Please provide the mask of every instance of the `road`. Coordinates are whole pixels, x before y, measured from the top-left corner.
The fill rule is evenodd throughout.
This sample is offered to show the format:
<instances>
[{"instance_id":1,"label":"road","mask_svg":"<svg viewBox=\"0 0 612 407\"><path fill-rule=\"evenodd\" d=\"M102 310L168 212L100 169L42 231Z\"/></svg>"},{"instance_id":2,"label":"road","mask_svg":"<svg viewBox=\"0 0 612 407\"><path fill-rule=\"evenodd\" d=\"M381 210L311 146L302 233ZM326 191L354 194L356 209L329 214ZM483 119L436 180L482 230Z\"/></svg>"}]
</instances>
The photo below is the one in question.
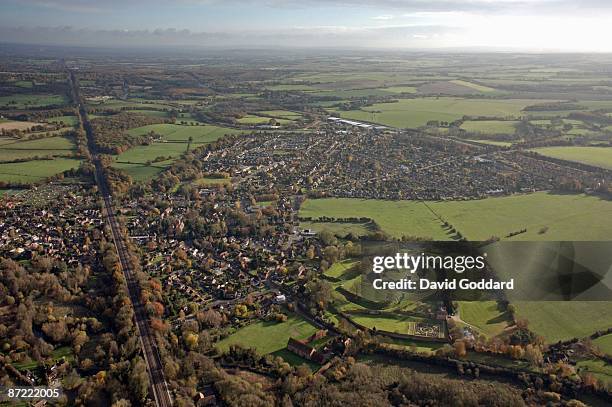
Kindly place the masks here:
<instances>
[{"instance_id":1,"label":"road","mask_svg":"<svg viewBox=\"0 0 612 407\"><path fill-rule=\"evenodd\" d=\"M107 177L103 166L95 150L92 129L88 119L87 113L81 98L77 83L71 71L68 78L72 88L74 102L78 107L82 124L87 136L87 144L95 169L95 178L104 202L104 215L106 223L110 226L114 243L118 254L121 268L126 280L129 296L133 307L136 326L139 336L144 358L149 376L150 384L156 407L167 407L172 406L172 400L167 383L164 376L163 366L155 338L151 332L149 319L146 311L140 299L140 288L130 264L128 250L115 215Z\"/></svg>"}]
</instances>

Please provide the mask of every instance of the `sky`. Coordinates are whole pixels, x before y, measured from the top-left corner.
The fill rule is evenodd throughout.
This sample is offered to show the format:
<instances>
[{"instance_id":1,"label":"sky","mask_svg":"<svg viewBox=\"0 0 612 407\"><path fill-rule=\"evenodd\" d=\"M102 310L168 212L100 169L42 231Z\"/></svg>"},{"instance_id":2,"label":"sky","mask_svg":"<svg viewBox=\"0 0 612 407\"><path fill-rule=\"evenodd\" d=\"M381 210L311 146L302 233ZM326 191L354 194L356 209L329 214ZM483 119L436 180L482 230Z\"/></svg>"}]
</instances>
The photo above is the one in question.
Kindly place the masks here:
<instances>
[{"instance_id":1,"label":"sky","mask_svg":"<svg viewBox=\"0 0 612 407\"><path fill-rule=\"evenodd\" d=\"M121 47L149 47L276 48L297 47L301 48L446 49L468 49L561 52L612 52L612 0L311 0L22 0L0 0L0 42L55 45Z\"/></svg>"}]
</instances>

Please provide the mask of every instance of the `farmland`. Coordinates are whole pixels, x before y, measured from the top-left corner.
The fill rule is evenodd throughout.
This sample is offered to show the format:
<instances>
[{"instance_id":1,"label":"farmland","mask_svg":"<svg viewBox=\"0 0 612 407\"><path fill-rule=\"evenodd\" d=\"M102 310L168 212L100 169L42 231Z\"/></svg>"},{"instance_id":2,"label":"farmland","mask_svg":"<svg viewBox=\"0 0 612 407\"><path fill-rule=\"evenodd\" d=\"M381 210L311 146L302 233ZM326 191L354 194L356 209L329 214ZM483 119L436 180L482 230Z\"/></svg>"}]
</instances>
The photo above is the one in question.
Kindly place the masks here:
<instances>
[{"instance_id":1,"label":"farmland","mask_svg":"<svg viewBox=\"0 0 612 407\"><path fill-rule=\"evenodd\" d=\"M514 121L492 121L488 120L486 121L465 121L461 126L461 128L467 131L472 132L491 134L513 134L515 130L514 125L518 122Z\"/></svg>"},{"instance_id":2,"label":"farmland","mask_svg":"<svg viewBox=\"0 0 612 407\"><path fill-rule=\"evenodd\" d=\"M608 169L612 169L612 148L606 147L576 147L578 146L564 147L547 147L534 149L532 150L540 154L551 157L590 165Z\"/></svg>"},{"instance_id":3,"label":"farmland","mask_svg":"<svg viewBox=\"0 0 612 407\"><path fill-rule=\"evenodd\" d=\"M56 105L63 105L67 103L67 99L66 96L60 95L34 95L16 94L18 95L4 96L0 96L0 108L8 108L19 109L41 107Z\"/></svg>"},{"instance_id":4,"label":"farmland","mask_svg":"<svg viewBox=\"0 0 612 407\"><path fill-rule=\"evenodd\" d=\"M227 134L238 134L243 131L226 128L206 125L200 126L192 126L169 124L155 124L129 130L128 133L132 135L143 135L152 131L164 137L164 142L154 142L148 145L134 147L117 156L114 167L123 169L137 181L142 181L153 177L160 172L186 151L189 144L189 138L192 138L191 149L195 148L204 144L214 141Z\"/></svg>"},{"instance_id":5,"label":"farmland","mask_svg":"<svg viewBox=\"0 0 612 407\"><path fill-rule=\"evenodd\" d=\"M486 100L482 99L467 99L447 97L435 98L401 99L394 103L385 103L375 104L362 110L340 111L334 112L344 118L369 121L400 128L416 128L424 125L431 120L451 122L465 116L515 117L520 115L522 110L534 102L529 100L513 99Z\"/></svg>"},{"instance_id":6,"label":"farmland","mask_svg":"<svg viewBox=\"0 0 612 407\"><path fill-rule=\"evenodd\" d=\"M609 231L612 226L606 219L612 219L612 204L608 201L595 197L583 195L558 195L541 192L488 199L454 202L431 202L427 204L435 213L448 222L470 240L485 240L492 236L504 237L511 232L525 228L527 232L515 236L512 240L606 240L609 236ZM412 201L395 201L367 200L344 198L306 200L300 212L300 216L316 218L323 216L336 217L370 217L388 234L398 237L405 235L425 237L441 240L451 240L451 235L442 227L442 223L422 202ZM546 233L539 233L544 226L548 228Z\"/></svg>"},{"instance_id":7,"label":"farmland","mask_svg":"<svg viewBox=\"0 0 612 407\"><path fill-rule=\"evenodd\" d=\"M73 140L70 138L59 136L33 140L13 141L0 143L0 162L21 159L37 157L58 156L74 155L75 145Z\"/></svg>"},{"instance_id":8,"label":"farmland","mask_svg":"<svg viewBox=\"0 0 612 407\"><path fill-rule=\"evenodd\" d=\"M549 301L525 302L515 302L517 317L526 319L529 323L530 330L544 337L549 344L562 340L568 340L574 338L583 338L590 335L598 330L609 328L612 323L610 313L612 302Z\"/></svg>"},{"instance_id":9,"label":"farmland","mask_svg":"<svg viewBox=\"0 0 612 407\"><path fill-rule=\"evenodd\" d=\"M12 163L0 163L0 180L4 182L26 184L42 181L55 174L79 167L81 161L79 159L65 158L55 158L50 160L42 160Z\"/></svg>"}]
</instances>

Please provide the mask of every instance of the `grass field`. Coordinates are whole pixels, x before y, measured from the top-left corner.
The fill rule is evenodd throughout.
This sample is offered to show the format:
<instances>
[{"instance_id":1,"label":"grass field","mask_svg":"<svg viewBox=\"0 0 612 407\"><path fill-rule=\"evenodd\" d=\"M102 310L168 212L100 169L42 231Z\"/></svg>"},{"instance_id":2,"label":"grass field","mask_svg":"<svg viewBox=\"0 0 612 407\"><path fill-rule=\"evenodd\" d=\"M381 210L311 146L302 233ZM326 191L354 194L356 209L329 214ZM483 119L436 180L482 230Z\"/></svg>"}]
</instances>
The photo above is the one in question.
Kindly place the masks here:
<instances>
[{"instance_id":1,"label":"grass field","mask_svg":"<svg viewBox=\"0 0 612 407\"><path fill-rule=\"evenodd\" d=\"M492 236L497 236L501 238L514 231L527 228L527 232L514 236L512 240L608 240L612 226L612 202L588 195L561 195L539 192L534 193L467 201L429 202L428 204L436 213L449 222L470 240L485 240ZM387 233L398 238L404 235L430 237L436 240L449 240L450 236L442 227L441 223L427 208L423 203L415 201L391 201L341 198L305 200L299 216L317 218L321 216L340 217L371 217ZM543 234L538 233L545 225L549 229Z\"/></svg>"},{"instance_id":2,"label":"grass field","mask_svg":"<svg viewBox=\"0 0 612 407\"><path fill-rule=\"evenodd\" d=\"M361 223L319 222L300 222L300 228L313 230L317 232L328 231L337 236L343 237L350 233L351 233L357 236L362 236L367 235L373 231L364 226L366 225Z\"/></svg>"},{"instance_id":3,"label":"grass field","mask_svg":"<svg viewBox=\"0 0 612 407\"><path fill-rule=\"evenodd\" d=\"M612 302L548 301L539 301L535 302L515 302L517 318L526 318L529 322L529 329L545 338L550 344L562 340L567 340L575 337L582 338L590 335L598 330L606 329L612 326Z\"/></svg>"},{"instance_id":4,"label":"grass field","mask_svg":"<svg viewBox=\"0 0 612 407\"><path fill-rule=\"evenodd\" d=\"M232 179L228 178L219 178L207 177L203 177L193 181L193 184L197 186L217 185L224 184L230 184Z\"/></svg>"},{"instance_id":5,"label":"grass field","mask_svg":"<svg viewBox=\"0 0 612 407\"><path fill-rule=\"evenodd\" d=\"M57 116L59 117L54 117L47 119L48 122L53 123L58 123L63 122L65 126L75 126L78 122L78 117L76 116Z\"/></svg>"},{"instance_id":6,"label":"grass field","mask_svg":"<svg viewBox=\"0 0 612 407\"><path fill-rule=\"evenodd\" d=\"M514 121L506 121L493 120L489 121L467 121L462 124L461 127L463 129L470 132L476 132L490 134L514 134L515 130L514 125L518 122Z\"/></svg>"},{"instance_id":7,"label":"grass field","mask_svg":"<svg viewBox=\"0 0 612 407\"><path fill-rule=\"evenodd\" d=\"M13 108L22 109L32 107L41 107L53 105L63 105L67 103L67 98L63 95L48 95L40 94L36 95L16 94L18 95L4 96L0 96L0 108L5 108L9 107Z\"/></svg>"},{"instance_id":8,"label":"grass field","mask_svg":"<svg viewBox=\"0 0 612 407\"><path fill-rule=\"evenodd\" d=\"M238 134L244 131L208 125L198 126L189 126L170 124L155 124L129 130L128 133L134 135L142 135L153 131L164 136L167 142L157 142L144 146L137 146L130 149L117 156L113 167L123 169L135 180L140 181L152 178L173 162L177 158L187 151L189 137L193 137L192 148L217 140L227 134ZM152 161L159 157L171 158L151 165L145 165L148 160Z\"/></svg>"},{"instance_id":9,"label":"grass field","mask_svg":"<svg viewBox=\"0 0 612 407\"><path fill-rule=\"evenodd\" d=\"M300 114L295 112L284 110L270 110L266 111L260 111L256 113L279 118L294 120L301 118L303 116Z\"/></svg>"},{"instance_id":10,"label":"grass field","mask_svg":"<svg viewBox=\"0 0 612 407\"><path fill-rule=\"evenodd\" d=\"M609 334L598 338L593 341L595 345L597 345L601 350L609 355L612 355L612 334Z\"/></svg>"},{"instance_id":11,"label":"grass field","mask_svg":"<svg viewBox=\"0 0 612 407\"><path fill-rule=\"evenodd\" d=\"M18 159L29 158L37 156L41 157L48 156L69 155L75 151L75 145L73 140L65 137L58 136L34 140L18 141L0 144L0 161L6 161Z\"/></svg>"},{"instance_id":12,"label":"grass field","mask_svg":"<svg viewBox=\"0 0 612 407\"><path fill-rule=\"evenodd\" d=\"M398 237L405 235L432 237L437 240L445 240L449 237L442 228L442 224L422 203L414 201L392 201L339 198L331 198L327 199L320 199L306 200L302 206L300 213L300 217L308 217L317 218L321 216L338 217L371 217L388 234Z\"/></svg>"},{"instance_id":13,"label":"grass field","mask_svg":"<svg viewBox=\"0 0 612 407\"><path fill-rule=\"evenodd\" d=\"M527 232L515 236L511 240L609 240L612 224L612 202L591 196L574 194L561 195L540 192L531 194L525 194L468 201L440 202L429 203L431 208L455 227L470 240L485 240L492 236L503 238L511 232L527 228ZM549 227L545 234L538 233L542 227Z\"/></svg>"},{"instance_id":14,"label":"grass field","mask_svg":"<svg viewBox=\"0 0 612 407\"><path fill-rule=\"evenodd\" d=\"M358 262L350 259L346 259L339 262L334 263L330 268L326 270L324 274L328 276L336 278L340 278L345 272L355 266Z\"/></svg>"},{"instance_id":15,"label":"grass field","mask_svg":"<svg viewBox=\"0 0 612 407\"><path fill-rule=\"evenodd\" d=\"M512 146L513 143L509 142L498 141L492 140L485 140L471 139L473 140L468 140L470 141L482 144L495 145L493 146L507 147Z\"/></svg>"},{"instance_id":16,"label":"grass field","mask_svg":"<svg viewBox=\"0 0 612 407\"><path fill-rule=\"evenodd\" d=\"M508 316L498 310L497 302L493 301L463 301L459 303L459 310L461 319L468 324L476 327L485 334L490 337L495 336L502 332L509 322Z\"/></svg>"},{"instance_id":17,"label":"grass field","mask_svg":"<svg viewBox=\"0 0 612 407\"><path fill-rule=\"evenodd\" d=\"M281 323L261 321L249 325L239 330L233 334L217 343L216 346L219 350L224 351L228 350L231 345L240 345L246 348L256 348L259 354L266 354L276 352L285 348L290 337L297 339L305 339L317 331L315 327L297 315L290 315L286 321Z\"/></svg>"},{"instance_id":18,"label":"grass field","mask_svg":"<svg viewBox=\"0 0 612 407\"><path fill-rule=\"evenodd\" d=\"M555 158L582 163L608 169L612 170L612 148L606 147L586 147L562 146L560 147L548 147L538 148L531 150L537 152L543 155Z\"/></svg>"},{"instance_id":19,"label":"grass field","mask_svg":"<svg viewBox=\"0 0 612 407\"><path fill-rule=\"evenodd\" d=\"M450 122L458 119L466 115L499 117L518 116L523 108L534 102L530 100L510 99L467 99L450 97L434 98L401 99L394 103L377 103L362 110L338 111L334 113L348 119L371 121L399 128L414 128L425 125L430 120L446 121Z\"/></svg>"},{"instance_id":20,"label":"grass field","mask_svg":"<svg viewBox=\"0 0 612 407\"><path fill-rule=\"evenodd\" d=\"M578 362L577 365L581 372L588 372L592 374L596 378L611 386L612 382L612 365L608 364L602 360L584 360Z\"/></svg>"},{"instance_id":21,"label":"grass field","mask_svg":"<svg viewBox=\"0 0 612 407\"><path fill-rule=\"evenodd\" d=\"M41 181L51 176L73 168L77 168L81 160L68 158L57 158L52 160L32 161L16 163L10 163L0 164L0 181L27 183L31 183Z\"/></svg>"},{"instance_id":22,"label":"grass field","mask_svg":"<svg viewBox=\"0 0 612 407\"><path fill-rule=\"evenodd\" d=\"M212 142L227 134L238 134L243 131L233 129L209 125L201 126L188 126L172 124L154 124L128 130L129 135L143 135L153 131L164 136L167 141L176 141L187 142L190 136L193 137L193 145Z\"/></svg>"}]
</instances>

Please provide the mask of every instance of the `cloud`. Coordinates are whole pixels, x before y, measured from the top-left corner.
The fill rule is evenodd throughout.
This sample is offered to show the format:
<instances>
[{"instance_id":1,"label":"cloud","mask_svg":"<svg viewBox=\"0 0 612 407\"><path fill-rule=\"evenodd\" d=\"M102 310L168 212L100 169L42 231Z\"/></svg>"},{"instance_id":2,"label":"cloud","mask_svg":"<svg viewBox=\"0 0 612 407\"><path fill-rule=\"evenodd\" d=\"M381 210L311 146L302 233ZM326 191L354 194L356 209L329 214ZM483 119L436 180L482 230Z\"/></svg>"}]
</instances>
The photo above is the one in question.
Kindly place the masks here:
<instances>
[{"instance_id":1,"label":"cloud","mask_svg":"<svg viewBox=\"0 0 612 407\"><path fill-rule=\"evenodd\" d=\"M0 27L0 35L6 43L26 44L82 46L98 46L124 48L129 47L172 47L176 46L197 47L233 47L237 48L253 46L266 47L373 47L388 48L399 47L403 48L418 44L411 44L416 35L443 36L454 33L456 29L443 26L377 26L359 27L337 26L299 26L282 29L275 29L263 31L250 30L235 32L212 31L206 32L197 32L181 29L127 30L96 30L68 27Z\"/></svg>"},{"instance_id":2,"label":"cloud","mask_svg":"<svg viewBox=\"0 0 612 407\"><path fill-rule=\"evenodd\" d=\"M379 15L371 18L371 19L376 20L390 20L394 18L394 16L389 14L384 14L386 15Z\"/></svg>"},{"instance_id":3,"label":"cloud","mask_svg":"<svg viewBox=\"0 0 612 407\"><path fill-rule=\"evenodd\" d=\"M301 9L311 7L325 7L336 6L363 7L380 10L398 10L404 12L443 12L466 11L484 14L493 13L500 13L545 12L549 14L561 14L579 12L612 11L612 3L608 0L583 0L579 1L571 0L177 0L170 2L162 0L14 0L7 0L15 4L20 5L27 4L70 11L91 11L112 10L118 7L133 6L140 6L154 7L162 5L167 6L172 2L176 6L204 6L211 5L256 6L275 8L290 8Z\"/></svg>"}]
</instances>

